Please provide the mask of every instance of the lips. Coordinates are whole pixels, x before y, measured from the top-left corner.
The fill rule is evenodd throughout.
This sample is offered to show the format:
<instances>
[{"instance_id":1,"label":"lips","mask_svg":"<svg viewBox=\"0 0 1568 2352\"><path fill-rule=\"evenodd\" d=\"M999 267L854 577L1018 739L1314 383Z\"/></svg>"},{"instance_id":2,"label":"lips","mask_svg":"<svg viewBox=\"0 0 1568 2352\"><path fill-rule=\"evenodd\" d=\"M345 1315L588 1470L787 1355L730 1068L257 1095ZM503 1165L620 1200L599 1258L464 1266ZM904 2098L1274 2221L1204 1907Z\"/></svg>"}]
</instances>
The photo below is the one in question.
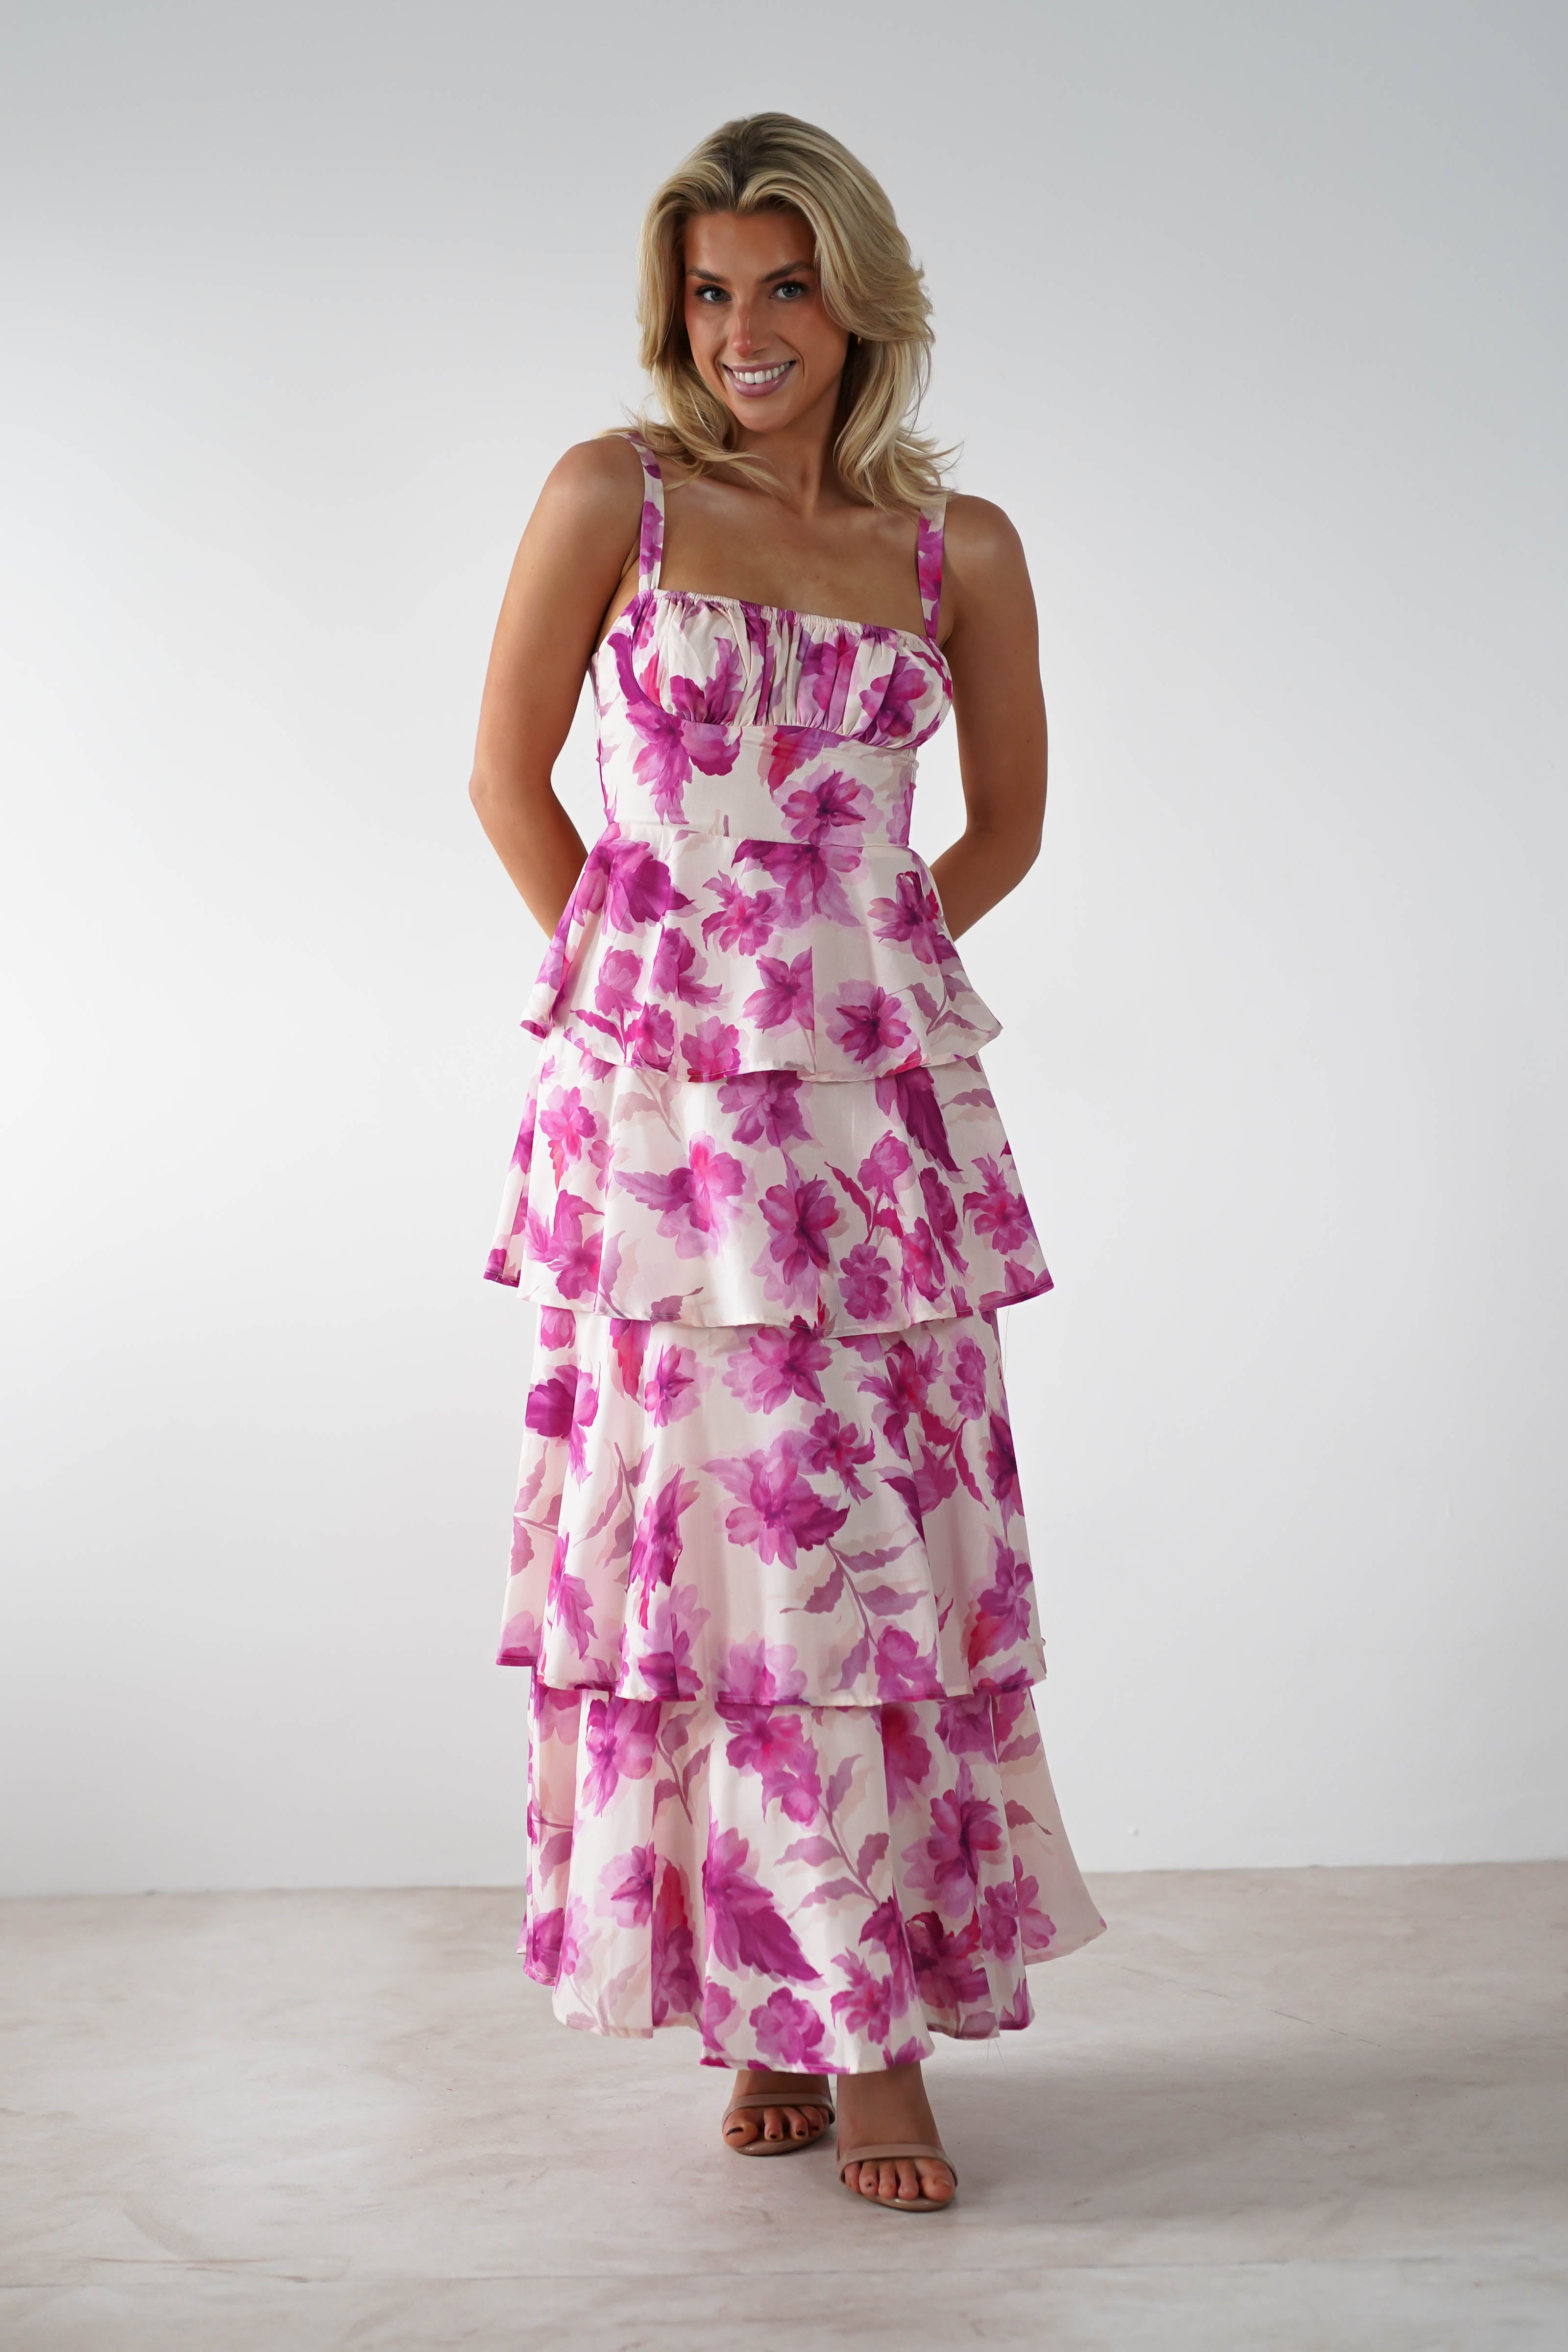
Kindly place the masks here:
<instances>
[{"instance_id":1,"label":"lips","mask_svg":"<svg viewBox=\"0 0 1568 2352\"><path fill-rule=\"evenodd\" d=\"M778 389L790 376L796 363L792 360L741 369L726 363L724 371L726 377L736 393L746 398L764 398Z\"/></svg>"}]
</instances>

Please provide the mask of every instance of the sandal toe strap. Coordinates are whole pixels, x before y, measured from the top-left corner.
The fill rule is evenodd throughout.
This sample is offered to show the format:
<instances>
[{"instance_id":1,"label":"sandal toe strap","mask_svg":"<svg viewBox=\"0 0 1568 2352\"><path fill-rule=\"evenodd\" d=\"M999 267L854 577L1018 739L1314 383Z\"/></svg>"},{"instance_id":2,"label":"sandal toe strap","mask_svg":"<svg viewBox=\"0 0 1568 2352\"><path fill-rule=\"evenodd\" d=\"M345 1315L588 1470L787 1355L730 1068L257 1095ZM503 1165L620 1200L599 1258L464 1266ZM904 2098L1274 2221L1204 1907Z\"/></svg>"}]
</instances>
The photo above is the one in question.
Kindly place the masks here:
<instances>
[{"instance_id":1,"label":"sandal toe strap","mask_svg":"<svg viewBox=\"0 0 1568 2352\"><path fill-rule=\"evenodd\" d=\"M857 2163L899 2158L929 2160L942 2163L950 2173L956 2187L958 2176L952 2161L939 2143L871 2143L846 2149L840 2145L837 2153L838 2176L841 2181L848 2166Z\"/></svg>"}]
</instances>

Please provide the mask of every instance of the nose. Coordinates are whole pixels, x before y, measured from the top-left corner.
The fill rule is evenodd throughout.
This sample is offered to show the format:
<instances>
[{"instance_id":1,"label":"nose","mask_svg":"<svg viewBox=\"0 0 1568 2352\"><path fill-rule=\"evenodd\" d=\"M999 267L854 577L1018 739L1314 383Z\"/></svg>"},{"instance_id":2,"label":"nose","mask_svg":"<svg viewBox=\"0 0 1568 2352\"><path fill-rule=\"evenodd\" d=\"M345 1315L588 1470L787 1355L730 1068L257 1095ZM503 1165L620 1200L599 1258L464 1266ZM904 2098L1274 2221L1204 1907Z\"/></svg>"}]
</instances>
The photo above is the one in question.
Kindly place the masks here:
<instances>
[{"instance_id":1,"label":"nose","mask_svg":"<svg viewBox=\"0 0 1568 2352\"><path fill-rule=\"evenodd\" d=\"M752 305L744 299L738 299L734 305L731 316L730 341L731 350L738 358L745 359L755 352L766 339L765 334L759 336L754 330Z\"/></svg>"}]
</instances>

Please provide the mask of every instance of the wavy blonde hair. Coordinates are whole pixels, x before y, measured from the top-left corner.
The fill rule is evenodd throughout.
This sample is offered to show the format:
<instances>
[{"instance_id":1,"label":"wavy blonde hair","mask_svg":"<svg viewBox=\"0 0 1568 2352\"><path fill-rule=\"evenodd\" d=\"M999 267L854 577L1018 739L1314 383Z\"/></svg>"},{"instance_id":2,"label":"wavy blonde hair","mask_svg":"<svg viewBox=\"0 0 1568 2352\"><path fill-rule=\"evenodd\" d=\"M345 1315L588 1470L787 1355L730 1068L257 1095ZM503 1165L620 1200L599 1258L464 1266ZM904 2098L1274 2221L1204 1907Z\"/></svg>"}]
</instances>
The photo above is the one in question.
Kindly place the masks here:
<instances>
[{"instance_id":1,"label":"wavy blonde hair","mask_svg":"<svg viewBox=\"0 0 1568 2352\"><path fill-rule=\"evenodd\" d=\"M784 113L766 113L728 121L699 145L659 188L647 211L642 230L638 311L642 363L652 378L663 420L639 415L637 426L658 454L698 476L721 466L771 485L772 473L759 458L739 455L737 420L697 373L685 328L683 242L687 222L702 214L794 210L812 231L826 310L852 338L843 373L833 455L839 477L851 492L876 508L918 509L938 492L950 455L913 428L928 380L932 333L925 284L883 189L854 155L826 131Z\"/></svg>"}]
</instances>

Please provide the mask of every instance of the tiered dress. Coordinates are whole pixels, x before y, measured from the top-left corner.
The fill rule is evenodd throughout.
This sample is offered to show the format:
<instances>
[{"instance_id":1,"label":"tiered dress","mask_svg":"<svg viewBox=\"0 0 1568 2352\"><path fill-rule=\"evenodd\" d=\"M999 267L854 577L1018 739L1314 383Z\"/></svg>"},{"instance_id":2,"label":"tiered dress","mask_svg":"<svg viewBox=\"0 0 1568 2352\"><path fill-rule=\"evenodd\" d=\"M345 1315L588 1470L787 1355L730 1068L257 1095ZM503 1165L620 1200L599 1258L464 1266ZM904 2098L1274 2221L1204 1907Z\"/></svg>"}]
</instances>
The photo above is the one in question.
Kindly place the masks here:
<instances>
[{"instance_id":1,"label":"tiered dress","mask_svg":"<svg viewBox=\"0 0 1568 2352\"><path fill-rule=\"evenodd\" d=\"M952 682L936 638L943 544L940 505L920 521L923 636L658 586L664 496L654 456L637 443L646 476L637 592L593 658L605 820L546 955L522 1024L544 1040L488 1272L540 1307L500 1661L532 1668L525 1963L566 2023L615 2035L695 2026L706 2063L857 2073L929 2055L933 2032L981 2039L1030 2021L1025 1964L1075 1949L1104 1925L1074 1865L1047 1775L1030 1687L1045 1674L994 1318L1051 1286L977 1050L1000 1026L968 982L924 863L907 843L918 751L947 715Z\"/></svg>"}]
</instances>

